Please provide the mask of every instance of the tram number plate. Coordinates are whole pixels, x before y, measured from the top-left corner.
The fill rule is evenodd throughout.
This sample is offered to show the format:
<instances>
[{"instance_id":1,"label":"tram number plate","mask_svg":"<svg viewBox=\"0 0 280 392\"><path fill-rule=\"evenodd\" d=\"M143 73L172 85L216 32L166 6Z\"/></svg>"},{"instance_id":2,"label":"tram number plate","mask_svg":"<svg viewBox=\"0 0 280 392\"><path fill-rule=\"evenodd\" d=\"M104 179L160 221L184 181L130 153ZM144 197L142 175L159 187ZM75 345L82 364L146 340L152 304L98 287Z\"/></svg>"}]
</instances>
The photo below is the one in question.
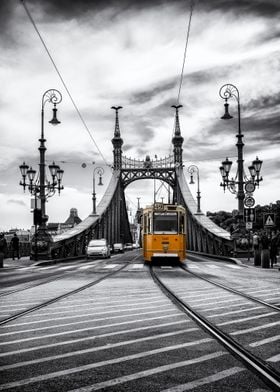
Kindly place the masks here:
<instances>
[{"instance_id":1,"label":"tram number plate","mask_svg":"<svg viewBox=\"0 0 280 392\"><path fill-rule=\"evenodd\" d=\"M164 210L164 204L162 203L155 203L154 205L154 209L157 210Z\"/></svg>"}]
</instances>

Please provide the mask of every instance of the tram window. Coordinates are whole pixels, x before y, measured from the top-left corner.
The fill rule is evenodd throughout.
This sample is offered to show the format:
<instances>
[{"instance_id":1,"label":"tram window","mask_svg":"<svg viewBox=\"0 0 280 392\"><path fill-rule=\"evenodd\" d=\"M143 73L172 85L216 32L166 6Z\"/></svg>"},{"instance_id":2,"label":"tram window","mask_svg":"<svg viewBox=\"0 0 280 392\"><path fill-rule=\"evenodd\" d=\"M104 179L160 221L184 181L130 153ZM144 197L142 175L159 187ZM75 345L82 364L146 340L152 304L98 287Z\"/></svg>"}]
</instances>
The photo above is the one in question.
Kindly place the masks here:
<instances>
[{"instance_id":1,"label":"tram window","mask_svg":"<svg viewBox=\"0 0 280 392\"><path fill-rule=\"evenodd\" d=\"M177 213L175 212L154 212L153 230L155 234L168 233L177 234L178 230L178 222Z\"/></svg>"},{"instance_id":2,"label":"tram window","mask_svg":"<svg viewBox=\"0 0 280 392\"><path fill-rule=\"evenodd\" d=\"M185 233L185 222L184 215L180 213L180 233Z\"/></svg>"}]
</instances>

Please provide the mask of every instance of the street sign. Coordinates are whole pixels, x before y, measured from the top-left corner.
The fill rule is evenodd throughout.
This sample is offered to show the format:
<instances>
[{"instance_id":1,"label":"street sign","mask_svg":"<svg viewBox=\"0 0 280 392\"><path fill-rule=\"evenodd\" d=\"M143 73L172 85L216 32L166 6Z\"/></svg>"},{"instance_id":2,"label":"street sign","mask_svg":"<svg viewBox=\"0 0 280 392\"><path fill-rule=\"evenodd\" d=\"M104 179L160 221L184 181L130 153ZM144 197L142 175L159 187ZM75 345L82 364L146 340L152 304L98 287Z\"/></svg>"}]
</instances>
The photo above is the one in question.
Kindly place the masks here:
<instances>
[{"instance_id":1,"label":"street sign","mask_svg":"<svg viewBox=\"0 0 280 392\"><path fill-rule=\"evenodd\" d=\"M265 213L263 214L264 226L267 227L273 227L275 224L275 214L273 213Z\"/></svg>"},{"instance_id":2,"label":"street sign","mask_svg":"<svg viewBox=\"0 0 280 392\"><path fill-rule=\"evenodd\" d=\"M251 230L253 227L253 222L246 222L246 228L247 230Z\"/></svg>"},{"instance_id":3,"label":"street sign","mask_svg":"<svg viewBox=\"0 0 280 392\"><path fill-rule=\"evenodd\" d=\"M244 209L244 213L245 221L248 222L254 222L256 221L256 217L255 210L254 208L246 208Z\"/></svg>"},{"instance_id":4,"label":"street sign","mask_svg":"<svg viewBox=\"0 0 280 392\"><path fill-rule=\"evenodd\" d=\"M253 197L249 196L245 198L244 203L246 207L253 207L255 203L255 199Z\"/></svg>"},{"instance_id":5,"label":"street sign","mask_svg":"<svg viewBox=\"0 0 280 392\"><path fill-rule=\"evenodd\" d=\"M245 191L248 193L253 193L255 191L255 187L254 183L251 182L247 182L245 185Z\"/></svg>"}]
</instances>

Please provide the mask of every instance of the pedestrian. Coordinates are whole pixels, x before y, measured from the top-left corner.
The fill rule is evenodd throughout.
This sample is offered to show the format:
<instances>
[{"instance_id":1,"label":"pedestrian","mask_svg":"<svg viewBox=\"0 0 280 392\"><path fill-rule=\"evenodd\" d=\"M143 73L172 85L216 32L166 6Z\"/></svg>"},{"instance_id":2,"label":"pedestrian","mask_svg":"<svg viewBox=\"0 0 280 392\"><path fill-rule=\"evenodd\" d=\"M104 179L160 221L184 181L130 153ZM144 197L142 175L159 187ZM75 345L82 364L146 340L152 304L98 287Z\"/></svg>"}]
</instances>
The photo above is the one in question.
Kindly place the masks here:
<instances>
[{"instance_id":1,"label":"pedestrian","mask_svg":"<svg viewBox=\"0 0 280 392\"><path fill-rule=\"evenodd\" d=\"M7 247L7 243L3 233L0 233L0 268L3 268L3 263Z\"/></svg>"},{"instance_id":2,"label":"pedestrian","mask_svg":"<svg viewBox=\"0 0 280 392\"><path fill-rule=\"evenodd\" d=\"M270 242L268 237L264 231L261 237L261 243L262 247L261 256L261 262L262 268L270 268L270 253L269 248Z\"/></svg>"},{"instance_id":3,"label":"pedestrian","mask_svg":"<svg viewBox=\"0 0 280 392\"><path fill-rule=\"evenodd\" d=\"M278 245L278 241L279 241L277 233L273 232L271 240L270 249L270 258L271 266L273 269L273 265L277 263L277 257Z\"/></svg>"},{"instance_id":4,"label":"pedestrian","mask_svg":"<svg viewBox=\"0 0 280 392\"><path fill-rule=\"evenodd\" d=\"M20 259L19 250L19 239L16 233L15 233L13 238L11 239L12 255L13 261L15 258L15 254L18 259Z\"/></svg>"},{"instance_id":5,"label":"pedestrian","mask_svg":"<svg viewBox=\"0 0 280 392\"><path fill-rule=\"evenodd\" d=\"M253 246L254 250L258 250L259 248L260 243L260 239L258 234L256 231L253 235L252 240L253 238Z\"/></svg>"}]
</instances>

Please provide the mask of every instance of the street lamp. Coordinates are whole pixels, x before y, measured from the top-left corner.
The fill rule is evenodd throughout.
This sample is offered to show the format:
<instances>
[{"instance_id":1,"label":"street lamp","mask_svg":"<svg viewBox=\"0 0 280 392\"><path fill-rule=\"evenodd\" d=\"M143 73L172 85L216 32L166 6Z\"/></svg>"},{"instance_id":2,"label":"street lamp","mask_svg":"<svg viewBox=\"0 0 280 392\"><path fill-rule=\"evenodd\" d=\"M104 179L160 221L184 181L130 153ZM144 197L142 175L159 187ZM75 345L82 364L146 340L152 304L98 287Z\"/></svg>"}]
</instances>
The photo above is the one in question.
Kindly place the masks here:
<instances>
[{"instance_id":1,"label":"street lamp","mask_svg":"<svg viewBox=\"0 0 280 392\"><path fill-rule=\"evenodd\" d=\"M196 171L197 177L197 214L199 214L201 213L200 202L201 197L200 194L200 184L199 173L199 169L196 165L192 165L187 168L189 169L187 169L190 174L190 184L194 184L195 183L193 179L193 175Z\"/></svg>"},{"instance_id":2,"label":"street lamp","mask_svg":"<svg viewBox=\"0 0 280 392\"><path fill-rule=\"evenodd\" d=\"M96 199L95 182L95 177L97 173L99 177L99 180L98 185L101 186L103 185L102 180L102 176L104 173L104 169L101 167L95 167L93 171L93 191L92 195L93 195L92 199L93 203L93 210L92 214L95 215L96 213Z\"/></svg>"},{"instance_id":3,"label":"street lamp","mask_svg":"<svg viewBox=\"0 0 280 392\"><path fill-rule=\"evenodd\" d=\"M250 177L247 177L244 170L243 161L243 148L244 144L242 140L244 135L241 132L240 96L238 88L231 84L225 84L220 88L219 93L220 97L225 100L225 112L221 119L228 120L233 118L229 113L228 106L229 108L228 99L235 98L237 102L238 112L238 123L237 144L236 142L238 156L237 163L237 172L235 178L228 179L232 163L227 157L222 163L220 167L220 172L222 177L222 181L220 184L224 189L228 189L232 193L237 195L238 203L238 216L239 232L244 228L244 206L252 208L256 202L252 196L256 186L259 186L259 182L263 180L260 176L260 170L263 162L256 157L256 158L249 167Z\"/></svg>"},{"instance_id":4,"label":"street lamp","mask_svg":"<svg viewBox=\"0 0 280 392\"><path fill-rule=\"evenodd\" d=\"M19 185L23 186L24 192L27 186L29 191L35 198L34 218L35 232L35 256L37 259L37 243L38 237L40 237L42 255L48 257L50 237L46 230L46 224L48 220L48 216L46 214L46 199L54 195L57 189L59 194L63 187L61 184L64 171L57 165L53 162L49 167L51 177L51 181L47 180L45 168L46 166L45 155L46 149L45 144L46 140L44 136L44 107L47 102L53 104L53 118L48 122L53 125L61 124L57 117L57 110L56 105L62 101L62 95L58 90L50 89L45 92L42 97L41 114L41 134L39 150L40 155L39 172L36 177L36 170L29 166L24 162L19 166L22 176L22 180ZM39 232L37 234L37 224L39 227Z\"/></svg>"}]
</instances>

